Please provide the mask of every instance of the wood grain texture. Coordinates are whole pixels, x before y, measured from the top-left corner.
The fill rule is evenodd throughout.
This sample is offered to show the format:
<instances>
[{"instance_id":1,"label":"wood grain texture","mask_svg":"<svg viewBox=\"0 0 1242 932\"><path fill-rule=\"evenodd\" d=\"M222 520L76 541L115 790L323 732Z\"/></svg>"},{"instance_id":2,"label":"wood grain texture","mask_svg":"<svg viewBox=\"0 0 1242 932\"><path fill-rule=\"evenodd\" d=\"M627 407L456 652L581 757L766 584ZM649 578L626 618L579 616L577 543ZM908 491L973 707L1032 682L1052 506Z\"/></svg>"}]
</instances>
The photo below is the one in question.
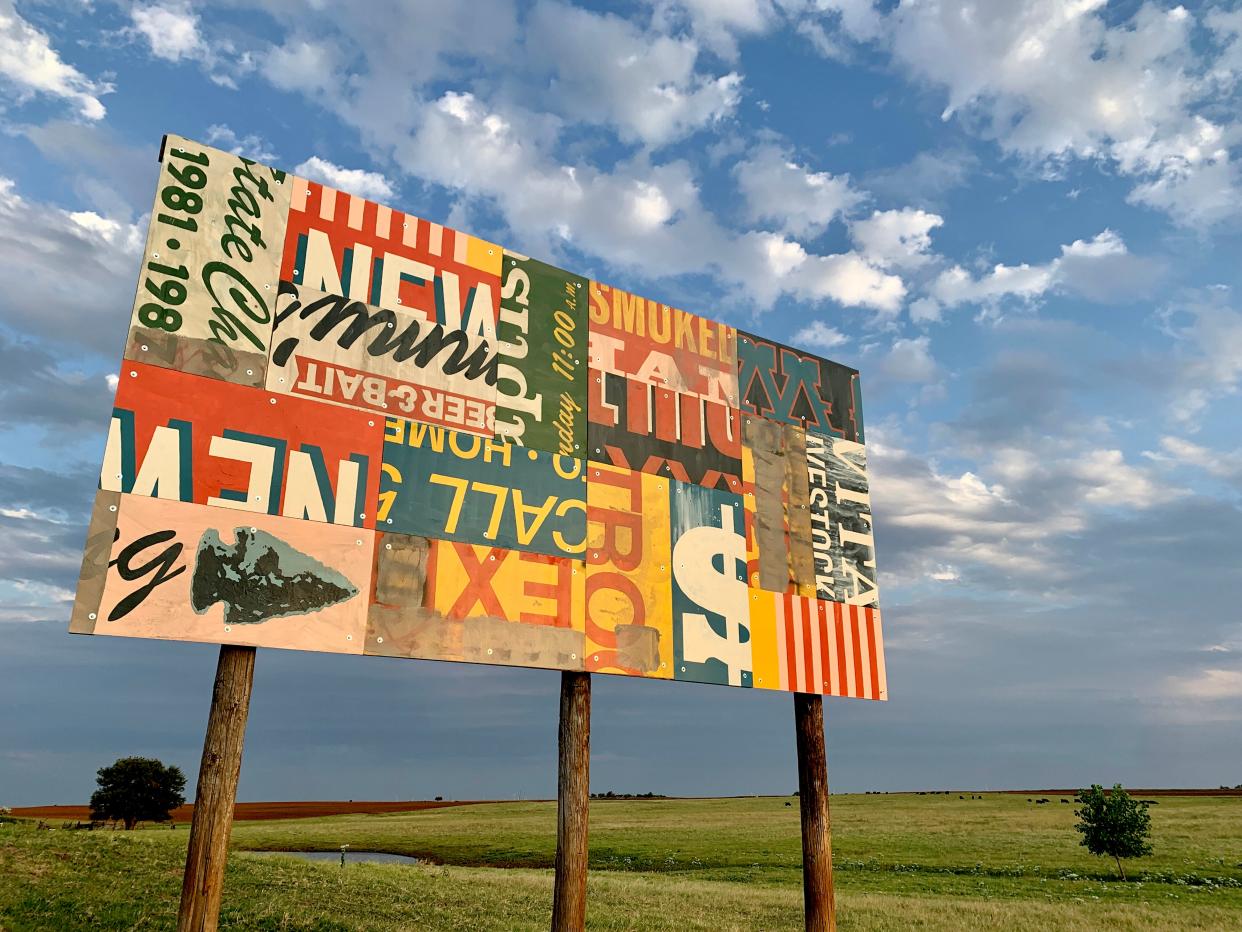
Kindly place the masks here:
<instances>
[{"instance_id":1,"label":"wood grain texture","mask_svg":"<svg viewBox=\"0 0 1242 932\"><path fill-rule=\"evenodd\" d=\"M558 827L553 910L551 927L554 932L580 932L585 928L589 814L589 767L591 679L589 673L565 671L562 675L560 705L558 797Z\"/></svg>"},{"instance_id":2,"label":"wood grain texture","mask_svg":"<svg viewBox=\"0 0 1242 932\"><path fill-rule=\"evenodd\" d=\"M836 932L831 852L831 832L822 700L821 696L796 693L794 699L798 760L803 857L805 925L807 932Z\"/></svg>"},{"instance_id":3,"label":"wood grain texture","mask_svg":"<svg viewBox=\"0 0 1242 932\"><path fill-rule=\"evenodd\" d=\"M220 909L223 881L252 687L256 648L225 645L221 648L195 798L195 806L189 841L178 921L178 932L215 932Z\"/></svg>"}]
</instances>

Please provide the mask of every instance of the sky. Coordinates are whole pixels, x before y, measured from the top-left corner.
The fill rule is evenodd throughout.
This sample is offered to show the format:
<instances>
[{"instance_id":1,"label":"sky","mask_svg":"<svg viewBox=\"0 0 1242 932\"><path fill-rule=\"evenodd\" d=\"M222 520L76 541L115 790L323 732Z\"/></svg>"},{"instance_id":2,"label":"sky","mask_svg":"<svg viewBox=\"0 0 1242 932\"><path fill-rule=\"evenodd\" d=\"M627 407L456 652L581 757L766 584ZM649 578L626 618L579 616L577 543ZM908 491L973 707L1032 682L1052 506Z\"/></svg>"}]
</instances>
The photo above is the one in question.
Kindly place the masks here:
<instances>
[{"instance_id":1,"label":"sky","mask_svg":"<svg viewBox=\"0 0 1242 932\"><path fill-rule=\"evenodd\" d=\"M196 774L217 647L69 635L66 629L165 131L235 151L861 369L891 701L827 700L829 781L835 791L1068 787L1086 785L1209 786L1242 784L1242 146L1242 10L1227 2L1188 6L1095 0L640 0L591 6L554 0L355 0L126 3L0 0L0 688L0 804L80 803L91 793L95 770L122 755L155 756ZM260 650L239 799L548 797L555 794L558 676L555 672ZM776 693L594 676L592 790L696 795L792 792L797 780L791 698Z\"/></svg>"}]
</instances>

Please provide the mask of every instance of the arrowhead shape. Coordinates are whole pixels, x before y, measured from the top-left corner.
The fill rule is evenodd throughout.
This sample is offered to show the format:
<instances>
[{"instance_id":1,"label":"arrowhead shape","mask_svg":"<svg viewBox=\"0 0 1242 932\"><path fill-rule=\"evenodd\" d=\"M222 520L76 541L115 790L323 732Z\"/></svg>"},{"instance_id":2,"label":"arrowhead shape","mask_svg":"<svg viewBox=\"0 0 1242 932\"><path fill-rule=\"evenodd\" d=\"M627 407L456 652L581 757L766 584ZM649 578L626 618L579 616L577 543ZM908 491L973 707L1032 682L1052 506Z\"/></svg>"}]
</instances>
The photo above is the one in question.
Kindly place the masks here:
<instances>
[{"instance_id":1,"label":"arrowhead shape","mask_svg":"<svg viewBox=\"0 0 1242 932\"><path fill-rule=\"evenodd\" d=\"M343 602L358 594L358 589L342 574L265 531L246 528L234 528L235 544L225 543L215 529L206 530L199 541L191 590L191 605L196 613L203 614L218 601L224 603L224 624L258 624L274 618L303 615Z\"/></svg>"}]
</instances>

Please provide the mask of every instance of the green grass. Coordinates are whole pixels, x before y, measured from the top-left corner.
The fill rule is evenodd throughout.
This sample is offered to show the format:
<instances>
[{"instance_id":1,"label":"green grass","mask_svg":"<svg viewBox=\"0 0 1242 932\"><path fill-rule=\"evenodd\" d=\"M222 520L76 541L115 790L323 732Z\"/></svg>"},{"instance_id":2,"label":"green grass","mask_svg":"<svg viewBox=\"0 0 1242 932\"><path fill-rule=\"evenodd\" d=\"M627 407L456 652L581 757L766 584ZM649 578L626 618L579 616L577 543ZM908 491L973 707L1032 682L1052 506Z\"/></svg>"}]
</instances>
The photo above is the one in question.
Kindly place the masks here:
<instances>
[{"instance_id":1,"label":"green grass","mask_svg":"<svg viewBox=\"0 0 1242 932\"><path fill-rule=\"evenodd\" d=\"M1242 929L1242 799L1163 798L1153 810L1154 856L1129 866L1140 882L1119 883L1110 865L1077 846L1072 805L1034 806L1023 797L992 795L973 801L950 796L833 796L832 807L840 927L844 930ZM556 815L553 803L508 803L389 815L351 816L235 825L221 928L301 930L442 929L507 930L547 928ZM795 929L801 927L800 850L797 808L781 798L732 800L596 801L591 805L590 929ZM171 929L175 917L186 830L154 829L130 833L41 831L25 826L0 826L0 930ZM246 857L244 850L336 850L346 842L355 850L378 850L426 857L437 863L420 866L306 864L292 859Z\"/></svg>"}]
</instances>

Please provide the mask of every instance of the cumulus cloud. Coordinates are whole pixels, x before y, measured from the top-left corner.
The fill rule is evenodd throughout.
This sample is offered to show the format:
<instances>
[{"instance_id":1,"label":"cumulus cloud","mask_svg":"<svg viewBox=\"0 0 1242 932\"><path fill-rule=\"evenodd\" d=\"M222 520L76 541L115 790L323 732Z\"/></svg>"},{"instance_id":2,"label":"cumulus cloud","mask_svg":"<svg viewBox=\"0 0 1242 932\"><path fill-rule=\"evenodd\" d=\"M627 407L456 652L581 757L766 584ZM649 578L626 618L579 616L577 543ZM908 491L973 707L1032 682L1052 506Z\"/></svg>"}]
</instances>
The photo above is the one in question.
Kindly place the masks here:
<instances>
[{"instance_id":1,"label":"cumulus cloud","mask_svg":"<svg viewBox=\"0 0 1242 932\"><path fill-rule=\"evenodd\" d=\"M822 321L816 320L802 327L791 338L793 344L801 348L816 349L822 351L830 351L848 342L848 337L840 331Z\"/></svg>"},{"instance_id":2,"label":"cumulus cloud","mask_svg":"<svg viewBox=\"0 0 1242 932\"><path fill-rule=\"evenodd\" d=\"M0 177L0 273L8 284L0 301L0 321L18 331L44 336L58 344L70 343L100 351L113 358L118 353L132 304L138 257L145 239L142 226L114 220L91 211L69 212L46 203L24 199L11 179Z\"/></svg>"},{"instance_id":3,"label":"cumulus cloud","mask_svg":"<svg viewBox=\"0 0 1242 932\"><path fill-rule=\"evenodd\" d=\"M1214 668L1205 668L1192 675L1168 677L1165 682L1165 690L1168 695L1178 698L1203 701L1217 701L1242 699L1242 670Z\"/></svg>"},{"instance_id":4,"label":"cumulus cloud","mask_svg":"<svg viewBox=\"0 0 1242 932\"><path fill-rule=\"evenodd\" d=\"M209 144L235 155L240 155L250 159L270 164L276 161L279 157L265 140L256 134L250 133L240 136L226 124L212 124L207 129L205 138Z\"/></svg>"},{"instance_id":5,"label":"cumulus cloud","mask_svg":"<svg viewBox=\"0 0 1242 932\"><path fill-rule=\"evenodd\" d=\"M931 231L944 224L943 218L936 214L908 208L898 210L874 211L870 217L854 221L850 225L850 235L858 250L874 264L884 268L916 268L930 261Z\"/></svg>"},{"instance_id":6,"label":"cumulus cloud","mask_svg":"<svg viewBox=\"0 0 1242 932\"><path fill-rule=\"evenodd\" d=\"M198 26L199 19L186 4L136 6L130 11L133 28L145 39L154 56L174 62L197 55L203 45Z\"/></svg>"},{"instance_id":7,"label":"cumulus cloud","mask_svg":"<svg viewBox=\"0 0 1242 932\"><path fill-rule=\"evenodd\" d=\"M394 195L394 188L381 173L358 169L348 169L316 156L312 156L294 168L294 174L319 182L346 192L370 199L382 201L390 200Z\"/></svg>"},{"instance_id":8,"label":"cumulus cloud","mask_svg":"<svg viewBox=\"0 0 1242 932\"><path fill-rule=\"evenodd\" d=\"M0 0L0 76L15 89L20 100L42 93L74 103L82 117L91 120L101 120L107 111L99 98L112 90L111 85L89 79L77 69L64 61L51 45L49 37L18 14L12 0Z\"/></svg>"},{"instance_id":9,"label":"cumulus cloud","mask_svg":"<svg viewBox=\"0 0 1242 932\"><path fill-rule=\"evenodd\" d=\"M659 146L716 123L734 111L740 98L741 75L731 72L719 76L698 72L699 47L693 40L644 31L620 17L583 10L555 0L540 0L529 15L525 40L532 63L541 71L545 66L552 79L550 94L553 106L568 117L584 123L614 125L623 139Z\"/></svg>"},{"instance_id":10,"label":"cumulus cloud","mask_svg":"<svg viewBox=\"0 0 1242 932\"><path fill-rule=\"evenodd\" d=\"M1061 247L1059 256L1045 263L1009 265L998 263L981 275L975 275L957 264L941 271L927 287L926 293L911 310L917 320L937 320L942 309L965 305L976 305L995 310L1005 299L1029 304L1054 291L1063 291L1081 295L1097 302L1116 302L1139 296L1151 288L1163 273L1163 263L1131 254L1123 240L1114 230L1106 229L1090 240L1077 240Z\"/></svg>"},{"instance_id":11,"label":"cumulus cloud","mask_svg":"<svg viewBox=\"0 0 1242 932\"><path fill-rule=\"evenodd\" d=\"M1222 286L1198 292L1164 308L1159 315L1167 332L1175 342L1174 370L1175 382L1171 414L1189 430L1198 430L1204 411L1216 400L1235 395L1242 384L1242 314L1231 305L1231 291Z\"/></svg>"},{"instance_id":12,"label":"cumulus cloud","mask_svg":"<svg viewBox=\"0 0 1242 932\"><path fill-rule=\"evenodd\" d=\"M779 229L794 236L819 233L838 217L849 212L864 199L864 194L852 188L848 175L834 176L826 172L815 172L793 161L787 153L775 145L762 145L735 166L734 173L745 202L747 219L757 222L774 222Z\"/></svg>"},{"instance_id":13,"label":"cumulus cloud","mask_svg":"<svg viewBox=\"0 0 1242 932\"><path fill-rule=\"evenodd\" d=\"M252 50L238 50L231 38L206 36L203 32L200 19L185 1L134 6L130 11L131 24L127 32L147 46L154 57L168 62L196 61L201 63L212 81L222 86L237 89L236 77L251 73L256 66Z\"/></svg>"},{"instance_id":14,"label":"cumulus cloud","mask_svg":"<svg viewBox=\"0 0 1242 932\"><path fill-rule=\"evenodd\" d=\"M994 140L1006 152L1055 165L1074 159L1104 162L1132 181L1131 200L1166 212L1179 223L1203 226L1237 215L1241 177L1230 150L1242 137L1242 127L1214 105L1234 88L1242 61L1236 19L1223 11L1210 10L1204 21L1215 37L1215 49L1202 51L1194 46L1196 17L1180 5L1168 9L1146 3L1126 17L1105 16L1106 0L998 0L982 5L969 0L939 0L933 2L901 4L883 17L882 28L851 29L844 20L826 35L829 47L844 41L878 41L913 78L940 88L946 97L942 119L954 119ZM857 3L868 17L878 16L869 3ZM806 13L822 24L821 12Z\"/></svg>"},{"instance_id":15,"label":"cumulus cloud","mask_svg":"<svg viewBox=\"0 0 1242 932\"><path fill-rule=\"evenodd\" d=\"M826 255L811 254L799 242L766 230L736 234L704 207L692 168L682 159L653 164L641 153L601 171L587 164L565 164L556 157L556 127L525 111L490 107L470 93L448 92L424 107L415 130L409 135L394 133L392 141L398 163L421 178L495 204L529 254L557 253L564 244L607 258L614 266L639 269L650 278L705 272L742 289L761 309L769 306L782 294L891 312L898 309L906 291L901 278L873 267L855 252Z\"/></svg>"}]
</instances>

